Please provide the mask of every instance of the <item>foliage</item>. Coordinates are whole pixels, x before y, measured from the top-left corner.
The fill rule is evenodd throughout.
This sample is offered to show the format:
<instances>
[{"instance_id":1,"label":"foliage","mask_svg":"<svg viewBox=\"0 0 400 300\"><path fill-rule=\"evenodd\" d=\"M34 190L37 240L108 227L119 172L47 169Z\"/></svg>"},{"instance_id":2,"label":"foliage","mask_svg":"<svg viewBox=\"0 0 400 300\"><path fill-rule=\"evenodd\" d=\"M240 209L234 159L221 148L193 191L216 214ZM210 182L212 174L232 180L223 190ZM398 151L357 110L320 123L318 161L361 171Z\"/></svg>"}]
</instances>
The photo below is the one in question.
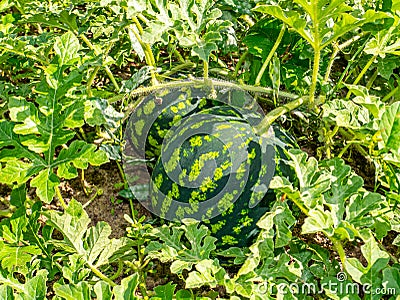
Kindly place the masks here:
<instances>
[{"instance_id":1,"label":"foliage","mask_svg":"<svg viewBox=\"0 0 400 300\"><path fill-rule=\"evenodd\" d=\"M70 1L5 1L0 2L0 273L0 299L312 299L316 297L336 299L398 299L400 294L399 234L400 230L400 112L399 97L400 1L301 0L291 1L132 0ZM111 226L103 221L93 224L79 199L68 199L59 187L75 178L84 181L85 170L111 161L113 167L120 168L124 123L145 94L170 89L205 85L222 91L227 87L240 88L252 93L266 111L266 117L257 129L262 135L275 120L295 137L301 149L285 149L280 158L293 173L276 172L270 185L275 197L272 206L258 221L259 234L249 247L221 249L214 234L203 223L185 218L181 224L165 223L137 212L125 176L121 173L121 194L131 202L131 216L124 216L128 223L125 237L111 238Z\"/></svg>"}]
</instances>

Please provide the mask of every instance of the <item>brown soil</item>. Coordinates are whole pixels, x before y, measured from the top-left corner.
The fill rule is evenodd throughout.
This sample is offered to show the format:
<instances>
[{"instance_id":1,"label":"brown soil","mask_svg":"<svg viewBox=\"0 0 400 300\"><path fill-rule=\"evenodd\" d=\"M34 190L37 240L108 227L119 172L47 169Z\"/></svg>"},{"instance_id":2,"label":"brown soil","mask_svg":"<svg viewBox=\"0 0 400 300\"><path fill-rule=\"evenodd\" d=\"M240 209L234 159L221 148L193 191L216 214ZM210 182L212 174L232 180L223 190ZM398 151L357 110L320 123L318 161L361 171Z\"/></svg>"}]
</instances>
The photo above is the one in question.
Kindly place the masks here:
<instances>
[{"instance_id":1,"label":"brown soil","mask_svg":"<svg viewBox=\"0 0 400 300\"><path fill-rule=\"evenodd\" d=\"M11 189L7 186L3 184L0 184L0 210L5 210L9 207L8 206L7 204L10 199L10 197Z\"/></svg>"},{"instance_id":2,"label":"brown soil","mask_svg":"<svg viewBox=\"0 0 400 300\"><path fill-rule=\"evenodd\" d=\"M131 214L128 200L122 200L118 193L121 189L120 184L122 180L117 166L114 161L99 167L94 167L90 166L84 173L84 184L80 178L62 182L60 188L64 199L67 203L73 198L85 205L93 196L97 191L102 190L102 194L95 197L85 208L91 220L91 225L95 225L98 221L106 221L112 228L112 233L111 237L116 238L123 236L128 223L124 218L125 214L129 215ZM90 192L89 195L85 194L83 186L85 184L86 190ZM139 207L139 204L134 205Z\"/></svg>"}]
</instances>

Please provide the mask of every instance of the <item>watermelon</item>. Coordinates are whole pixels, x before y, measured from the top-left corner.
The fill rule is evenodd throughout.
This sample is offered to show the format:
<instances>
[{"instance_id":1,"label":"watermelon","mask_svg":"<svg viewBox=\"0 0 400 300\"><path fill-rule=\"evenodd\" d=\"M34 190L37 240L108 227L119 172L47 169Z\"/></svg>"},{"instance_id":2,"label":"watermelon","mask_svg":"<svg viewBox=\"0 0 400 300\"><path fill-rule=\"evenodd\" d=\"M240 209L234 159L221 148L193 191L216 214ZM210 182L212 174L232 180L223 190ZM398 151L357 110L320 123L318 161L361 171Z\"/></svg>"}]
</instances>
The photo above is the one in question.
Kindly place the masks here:
<instances>
[{"instance_id":1,"label":"watermelon","mask_svg":"<svg viewBox=\"0 0 400 300\"><path fill-rule=\"evenodd\" d=\"M284 176L291 177L293 173L285 161L285 149L297 146L295 140L278 126L272 126L266 137L259 137L254 130L254 126L264 117L253 106L249 98L243 99L245 94L240 91L219 94L217 98L209 98L203 90L192 88L172 91L164 94L161 103L148 101L136 110L134 121L130 130L134 147L141 148L138 138L145 140L144 150L151 176L149 195L153 211L162 218L176 221L186 217L194 217L209 227L211 234L217 238L217 244L219 248L248 246L257 234L258 230L256 223L271 207L276 199L274 192L268 189L268 183L276 172ZM142 125L143 116L152 121Z\"/></svg>"}]
</instances>

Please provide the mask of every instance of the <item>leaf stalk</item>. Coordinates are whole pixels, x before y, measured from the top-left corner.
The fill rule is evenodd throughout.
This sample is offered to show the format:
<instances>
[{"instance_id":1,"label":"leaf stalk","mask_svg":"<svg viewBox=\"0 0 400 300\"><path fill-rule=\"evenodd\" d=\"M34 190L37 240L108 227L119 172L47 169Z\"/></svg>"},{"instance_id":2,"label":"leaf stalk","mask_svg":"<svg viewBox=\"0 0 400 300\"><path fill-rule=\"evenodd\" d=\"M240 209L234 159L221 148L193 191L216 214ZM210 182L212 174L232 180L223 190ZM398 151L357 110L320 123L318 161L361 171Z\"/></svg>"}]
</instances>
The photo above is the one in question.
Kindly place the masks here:
<instances>
[{"instance_id":1,"label":"leaf stalk","mask_svg":"<svg viewBox=\"0 0 400 300\"><path fill-rule=\"evenodd\" d=\"M64 210L67 210L67 206L62 196L61 192L59 188L59 186L55 186L55 191L58 198L60 202L60 203Z\"/></svg>"},{"instance_id":2,"label":"leaf stalk","mask_svg":"<svg viewBox=\"0 0 400 300\"><path fill-rule=\"evenodd\" d=\"M276 41L275 42L269 53L260 70L256 78L254 86L259 86L263 75L264 74L267 67L276 51L281 42L283 37L286 30L286 25L287 24L283 23L282 27Z\"/></svg>"}]
</instances>

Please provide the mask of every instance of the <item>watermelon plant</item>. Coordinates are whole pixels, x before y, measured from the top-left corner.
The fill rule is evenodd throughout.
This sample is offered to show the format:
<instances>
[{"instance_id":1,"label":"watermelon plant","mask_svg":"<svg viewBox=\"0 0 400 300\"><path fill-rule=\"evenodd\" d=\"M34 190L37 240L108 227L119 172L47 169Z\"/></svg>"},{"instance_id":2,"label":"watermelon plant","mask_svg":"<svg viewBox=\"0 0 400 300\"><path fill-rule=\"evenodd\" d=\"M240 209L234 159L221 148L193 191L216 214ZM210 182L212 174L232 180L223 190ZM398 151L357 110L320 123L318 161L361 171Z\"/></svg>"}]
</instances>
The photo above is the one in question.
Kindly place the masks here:
<instances>
[{"instance_id":1,"label":"watermelon plant","mask_svg":"<svg viewBox=\"0 0 400 300\"><path fill-rule=\"evenodd\" d=\"M396 0L366 1L336 0L284 1L184 0L18 1L0 1L0 299L294 299L398 299L400 295L399 232L400 171L399 38L400 1ZM115 234L122 227L124 234Z\"/></svg>"}]
</instances>

